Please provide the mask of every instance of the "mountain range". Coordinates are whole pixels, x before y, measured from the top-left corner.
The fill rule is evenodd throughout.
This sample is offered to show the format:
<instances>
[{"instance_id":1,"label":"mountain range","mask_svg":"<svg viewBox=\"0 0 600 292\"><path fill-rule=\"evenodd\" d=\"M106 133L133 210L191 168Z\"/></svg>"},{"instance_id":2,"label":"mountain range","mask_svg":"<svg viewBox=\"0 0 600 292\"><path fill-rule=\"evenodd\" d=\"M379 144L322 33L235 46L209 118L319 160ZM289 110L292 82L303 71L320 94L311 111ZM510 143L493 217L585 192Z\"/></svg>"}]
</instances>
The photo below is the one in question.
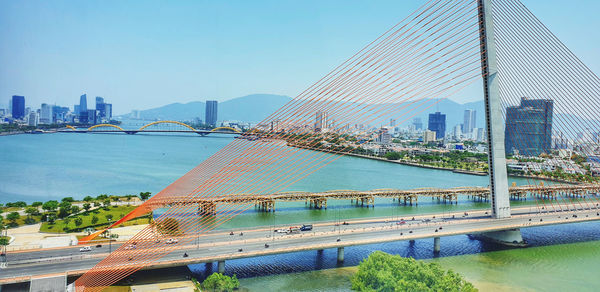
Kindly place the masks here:
<instances>
[{"instance_id":1,"label":"mountain range","mask_svg":"<svg viewBox=\"0 0 600 292\"><path fill-rule=\"evenodd\" d=\"M267 94L253 94L228 100L223 102L219 102L218 109L218 121L224 120L250 122L255 123L264 119L293 99L288 96ZM440 100L435 106L427 109L415 116L421 118L424 126L427 127L428 114L439 111L446 115L447 132L450 132L454 126L463 122L464 110L469 109L473 109L477 111L476 122L476 127L482 127L484 124L483 100L480 101L461 104L448 99ZM144 120L171 120L188 121L198 118L203 120L205 116L205 102L199 101L184 103L173 103L161 107L140 111L140 118ZM379 105L379 107L398 106L397 104L393 105L388 104L386 105ZM406 122L397 126L404 127L408 125ZM125 119L132 114L120 116Z\"/></svg>"}]
</instances>

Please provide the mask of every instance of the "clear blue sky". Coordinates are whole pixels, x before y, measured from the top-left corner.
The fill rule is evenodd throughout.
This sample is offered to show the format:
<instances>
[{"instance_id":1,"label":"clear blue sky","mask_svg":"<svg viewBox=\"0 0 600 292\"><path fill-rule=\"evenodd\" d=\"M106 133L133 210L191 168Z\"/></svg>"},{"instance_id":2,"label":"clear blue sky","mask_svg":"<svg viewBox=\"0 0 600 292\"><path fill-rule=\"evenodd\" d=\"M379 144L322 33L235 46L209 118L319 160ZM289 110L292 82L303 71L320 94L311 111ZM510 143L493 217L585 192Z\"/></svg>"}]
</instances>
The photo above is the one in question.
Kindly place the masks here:
<instances>
[{"instance_id":1,"label":"clear blue sky","mask_svg":"<svg viewBox=\"0 0 600 292\"><path fill-rule=\"evenodd\" d=\"M270 93L294 96L422 4L423 0L350 1L346 0L262 1L40 1L7 1L0 1L0 104L5 106L11 95L26 95L27 106L38 108L42 102L72 106L83 92L92 98L98 95L113 103L114 114L122 114L134 109L145 109L171 103L210 99L223 100L254 93ZM595 72L600 72L600 35L599 0L521 0ZM464 93L454 99L462 102L480 99L476 93Z\"/></svg>"}]
</instances>

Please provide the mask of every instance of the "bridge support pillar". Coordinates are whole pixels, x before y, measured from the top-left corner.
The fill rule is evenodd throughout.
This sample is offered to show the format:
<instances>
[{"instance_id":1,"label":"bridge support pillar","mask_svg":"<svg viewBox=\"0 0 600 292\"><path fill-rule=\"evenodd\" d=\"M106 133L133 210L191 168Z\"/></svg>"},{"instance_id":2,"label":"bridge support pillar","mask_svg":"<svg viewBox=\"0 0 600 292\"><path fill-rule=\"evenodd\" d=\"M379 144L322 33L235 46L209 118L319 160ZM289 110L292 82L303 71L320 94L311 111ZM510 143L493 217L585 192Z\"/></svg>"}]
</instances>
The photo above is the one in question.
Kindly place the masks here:
<instances>
[{"instance_id":1,"label":"bridge support pillar","mask_svg":"<svg viewBox=\"0 0 600 292\"><path fill-rule=\"evenodd\" d=\"M433 252L436 253L436 254L440 252L441 248L440 243L440 237L434 237L434 243Z\"/></svg>"},{"instance_id":2,"label":"bridge support pillar","mask_svg":"<svg viewBox=\"0 0 600 292\"><path fill-rule=\"evenodd\" d=\"M225 262L223 259L222 261L218 261L218 273L219 273L223 274L225 271Z\"/></svg>"},{"instance_id":3,"label":"bridge support pillar","mask_svg":"<svg viewBox=\"0 0 600 292\"><path fill-rule=\"evenodd\" d=\"M344 261L344 247L338 247L337 252L337 262L339 263Z\"/></svg>"}]
</instances>

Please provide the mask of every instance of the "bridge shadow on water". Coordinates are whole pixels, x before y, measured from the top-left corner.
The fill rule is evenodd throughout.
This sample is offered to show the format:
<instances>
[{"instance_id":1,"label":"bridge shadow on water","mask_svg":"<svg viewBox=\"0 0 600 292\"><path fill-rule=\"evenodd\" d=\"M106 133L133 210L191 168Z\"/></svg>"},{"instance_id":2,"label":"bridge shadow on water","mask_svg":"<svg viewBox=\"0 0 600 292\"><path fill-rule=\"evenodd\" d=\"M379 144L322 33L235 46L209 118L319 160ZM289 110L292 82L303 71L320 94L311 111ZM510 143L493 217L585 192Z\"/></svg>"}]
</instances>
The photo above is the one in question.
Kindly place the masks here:
<instances>
[{"instance_id":1,"label":"bridge shadow on water","mask_svg":"<svg viewBox=\"0 0 600 292\"><path fill-rule=\"evenodd\" d=\"M230 260L226 262L225 274L244 278L301 272L341 267L356 266L371 253L378 250L388 253L418 259L431 259L437 257L446 257L498 251L505 250L513 248L495 244L487 243L472 239L465 235L441 237L441 252L435 256L433 250L433 239L427 239L412 241L402 241L349 247L345 247L345 259L343 263L337 263L337 249L330 249L309 251L242 259ZM528 241L530 248L561 244L565 244L600 240L600 222L587 222L581 223L527 228L522 230L523 238ZM217 269L216 263L188 265L193 277L201 281Z\"/></svg>"}]
</instances>

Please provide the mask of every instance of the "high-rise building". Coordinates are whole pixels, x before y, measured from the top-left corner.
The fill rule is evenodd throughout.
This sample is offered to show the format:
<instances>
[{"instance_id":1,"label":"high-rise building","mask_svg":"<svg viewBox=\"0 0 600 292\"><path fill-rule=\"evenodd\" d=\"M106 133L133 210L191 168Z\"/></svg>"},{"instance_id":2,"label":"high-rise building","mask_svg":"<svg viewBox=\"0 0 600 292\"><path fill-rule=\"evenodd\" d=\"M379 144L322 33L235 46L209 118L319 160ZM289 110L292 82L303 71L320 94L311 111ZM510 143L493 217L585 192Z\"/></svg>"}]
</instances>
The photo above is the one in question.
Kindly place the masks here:
<instances>
[{"instance_id":1,"label":"high-rise building","mask_svg":"<svg viewBox=\"0 0 600 292\"><path fill-rule=\"evenodd\" d=\"M108 103L104 103L104 113L103 118L104 118L108 121L110 121L112 118L112 104Z\"/></svg>"},{"instance_id":2,"label":"high-rise building","mask_svg":"<svg viewBox=\"0 0 600 292\"><path fill-rule=\"evenodd\" d=\"M51 124L54 122L53 119L53 106L45 103L41 103L39 123L42 124Z\"/></svg>"},{"instance_id":3,"label":"high-rise building","mask_svg":"<svg viewBox=\"0 0 600 292\"><path fill-rule=\"evenodd\" d=\"M85 124L89 123L88 115L87 102L87 96L88 95L84 94L80 96L79 113L79 122Z\"/></svg>"},{"instance_id":4,"label":"high-rise building","mask_svg":"<svg viewBox=\"0 0 600 292\"><path fill-rule=\"evenodd\" d=\"M31 112L30 112L28 116L28 120L27 122L29 126L32 126L36 127L37 126L39 121L38 118L37 112L33 111Z\"/></svg>"},{"instance_id":5,"label":"high-rise building","mask_svg":"<svg viewBox=\"0 0 600 292\"><path fill-rule=\"evenodd\" d=\"M432 142L436 142L436 132L434 131L427 130L423 132L423 143L427 144Z\"/></svg>"},{"instance_id":6,"label":"high-rise building","mask_svg":"<svg viewBox=\"0 0 600 292\"><path fill-rule=\"evenodd\" d=\"M14 95L12 96L11 111L12 117L15 119L23 119L25 115L25 100L24 96L20 96Z\"/></svg>"},{"instance_id":7,"label":"high-rise building","mask_svg":"<svg viewBox=\"0 0 600 292\"><path fill-rule=\"evenodd\" d=\"M390 127L395 127L396 123L396 119L390 119L390 125L389 123Z\"/></svg>"},{"instance_id":8,"label":"high-rise building","mask_svg":"<svg viewBox=\"0 0 600 292\"><path fill-rule=\"evenodd\" d=\"M89 109L87 112L87 123L90 124L97 124L98 122L98 118L97 111L94 109Z\"/></svg>"},{"instance_id":9,"label":"high-rise building","mask_svg":"<svg viewBox=\"0 0 600 292\"><path fill-rule=\"evenodd\" d=\"M212 127L215 127L217 123L218 113L218 102L216 101L206 101L205 116L205 118L206 124Z\"/></svg>"},{"instance_id":10,"label":"high-rise building","mask_svg":"<svg viewBox=\"0 0 600 292\"><path fill-rule=\"evenodd\" d=\"M461 125L456 125L453 129L453 135L454 139L459 140L462 138L462 129Z\"/></svg>"},{"instance_id":11,"label":"high-rise building","mask_svg":"<svg viewBox=\"0 0 600 292\"><path fill-rule=\"evenodd\" d=\"M421 118L417 118L419 117L413 119L413 124L415 128L415 130L417 130L418 131L423 129L423 124Z\"/></svg>"},{"instance_id":12,"label":"high-rise building","mask_svg":"<svg viewBox=\"0 0 600 292\"><path fill-rule=\"evenodd\" d=\"M476 111L471 109L468 109L464 111L464 119L462 131L468 134L472 133L474 128L476 128Z\"/></svg>"},{"instance_id":13,"label":"high-rise building","mask_svg":"<svg viewBox=\"0 0 600 292\"><path fill-rule=\"evenodd\" d=\"M69 108L67 107L63 107L55 105L52 108L52 117L53 123L61 122L65 122L66 121L66 117L69 111Z\"/></svg>"},{"instance_id":14,"label":"high-rise building","mask_svg":"<svg viewBox=\"0 0 600 292\"><path fill-rule=\"evenodd\" d=\"M438 139L442 139L445 137L446 123L446 115L439 112L435 112L437 113L429 114L428 126L428 130L436 132L436 138Z\"/></svg>"},{"instance_id":15,"label":"high-rise building","mask_svg":"<svg viewBox=\"0 0 600 292\"><path fill-rule=\"evenodd\" d=\"M391 134L389 133L387 128L381 128L377 139L380 144L382 144L387 145L391 143Z\"/></svg>"},{"instance_id":16,"label":"high-rise building","mask_svg":"<svg viewBox=\"0 0 600 292\"><path fill-rule=\"evenodd\" d=\"M95 101L96 101L97 120L99 120L97 122L105 121L109 121L111 119L112 115L112 104L109 104L104 102L104 98L100 97L96 97Z\"/></svg>"},{"instance_id":17,"label":"high-rise building","mask_svg":"<svg viewBox=\"0 0 600 292\"><path fill-rule=\"evenodd\" d=\"M326 130L327 126L327 124L328 116L326 112L318 111L316 113L315 120L315 124L314 128L315 132L318 132Z\"/></svg>"},{"instance_id":18,"label":"high-rise building","mask_svg":"<svg viewBox=\"0 0 600 292\"><path fill-rule=\"evenodd\" d=\"M507 107L506 114L505 141L506 152L511 153L529 156L537 156L542 153L546 153L552 148L552 130L553 108L553 101L545 99L529 99L522 97L520 106L513 106Z\"/></svg>"}]
</instances>

